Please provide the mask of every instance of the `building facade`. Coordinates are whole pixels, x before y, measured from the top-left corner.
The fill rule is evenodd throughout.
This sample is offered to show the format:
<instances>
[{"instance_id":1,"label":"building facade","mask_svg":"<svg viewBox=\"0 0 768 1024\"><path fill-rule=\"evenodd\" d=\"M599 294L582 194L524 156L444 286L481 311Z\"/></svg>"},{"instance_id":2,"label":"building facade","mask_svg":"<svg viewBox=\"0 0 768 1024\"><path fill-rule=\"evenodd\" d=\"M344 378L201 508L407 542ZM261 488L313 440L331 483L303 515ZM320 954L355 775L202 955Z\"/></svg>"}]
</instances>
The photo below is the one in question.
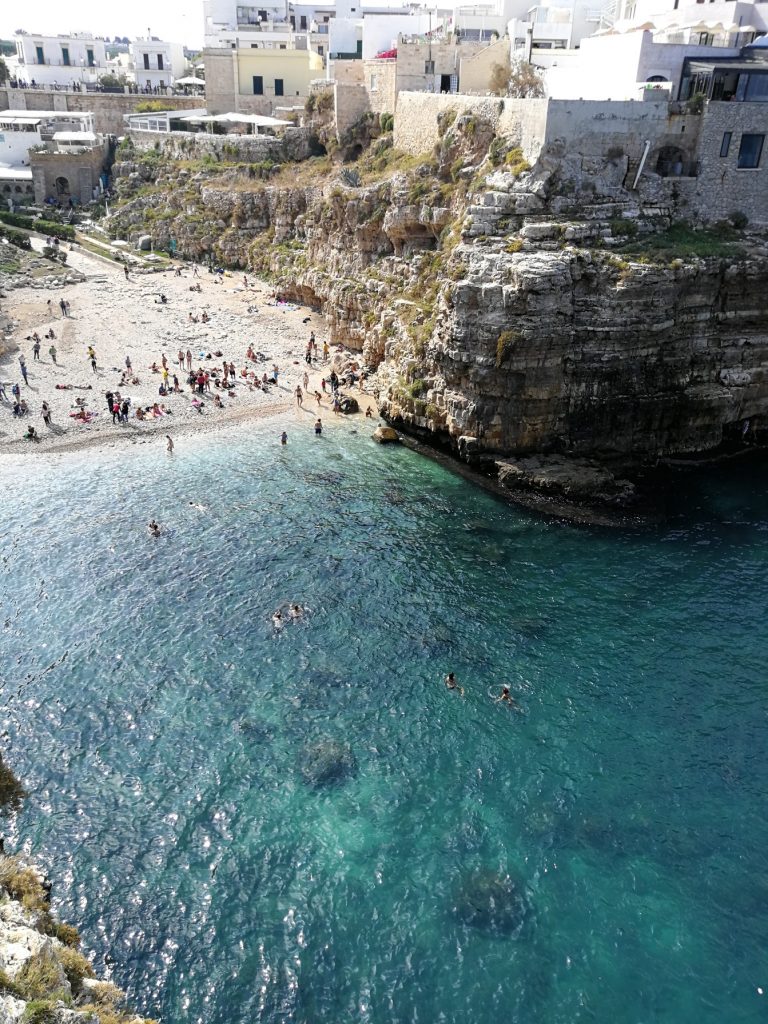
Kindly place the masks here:
<instances>
[{"instance_id":1,"label":"building facade","mask_svg":"<svg viewBox=\"0 0 768 1024\"><path fill-rule=\"evenodd\" d=\"M48 36L18 32L14 38L16 46L16 57L8 59L9 73L20 83L50 86L71 87L97 83L100 76L108 71L105 42L87 33L75 33L68 35Z\"/></svg>"},{"instance_id":2,"label":"building facade","mask_svg":"<svg viewBox=\"0 0 768 1024\"><path fill-rule=\"evenodd\" d=\"M129 74L140 89L164 89L172 86L175 79L184 77L186 66L183 45L151 38L140 38L131 42L129 48Z\"/></svg>"}]
</instances>

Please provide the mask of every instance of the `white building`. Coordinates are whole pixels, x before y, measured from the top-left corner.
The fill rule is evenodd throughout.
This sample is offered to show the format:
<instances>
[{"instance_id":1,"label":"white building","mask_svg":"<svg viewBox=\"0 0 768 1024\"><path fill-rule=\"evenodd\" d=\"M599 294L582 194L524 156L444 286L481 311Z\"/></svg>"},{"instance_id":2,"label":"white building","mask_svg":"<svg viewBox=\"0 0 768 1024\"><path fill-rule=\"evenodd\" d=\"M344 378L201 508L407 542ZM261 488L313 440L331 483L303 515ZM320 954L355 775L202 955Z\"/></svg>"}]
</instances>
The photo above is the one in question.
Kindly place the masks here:
<instances>
[{"instance_id":1,"label":"white building","mask_svg":"<svg viewBox=\"0 0 768 1024\"><path fill-rule=\"evenodd\" d=\"M186 68L183 44L164 41L153 38L140 38L131 42L129 49L129 72L139 89L163 89L172 86L175 79L185 77Z\"/></svg>"},{"instance_id":2,"label":"white building","mask_svg":"<svg viewBox=\"0 0 768 1024\"><path fill-rule=\"evenodd\" d=\"M67 86L96 83L99 77L108 71L104 41L88 33L73 33L69 35L47 36L20 32L15 35L16 57L7 60L11 76L26 84Z\"/></svg>"}]
</instances>

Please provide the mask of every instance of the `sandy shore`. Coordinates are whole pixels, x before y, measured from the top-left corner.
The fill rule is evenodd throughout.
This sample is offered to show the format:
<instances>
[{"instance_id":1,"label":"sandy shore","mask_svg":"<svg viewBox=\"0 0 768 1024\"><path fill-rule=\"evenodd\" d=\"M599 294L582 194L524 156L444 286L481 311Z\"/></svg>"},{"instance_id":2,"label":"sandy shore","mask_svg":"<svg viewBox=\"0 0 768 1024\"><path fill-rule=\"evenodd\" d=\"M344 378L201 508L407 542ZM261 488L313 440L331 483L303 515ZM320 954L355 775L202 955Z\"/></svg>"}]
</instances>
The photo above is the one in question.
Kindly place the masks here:
<instances>
[{"instance_id":1,"label":"sandy shore","mask_svg":"<svg viewBox=\"0 0 768 1024\"><path fill-rule=\"evenodd\" d=\"M148 442L166 445L165 434L175 439L194 432L293 411L297 430L310 432L318 415L326 428L347 419L331 412L330 385L319 406L313 393L321 391L321 378L330 374L331 362L322 363L322 346L328 335L322 315L305 307L270 305L270 286L249 276L247 288L242 274L225 275L220 282L200 266L196 279L191 264L181 264L181 278L172 272L133 275L127 281L121 268L110 266L82 251L70 253L69 264L87 276L83 283L49 291L26 289L11 290L3 305L17 323L12 340L19 347L0 357L0 377L6 388L7 400L0 399L0 454L62 452L97 445ZM180 372L177 357L179 350L192 352L194 370L220 368L223 359L236 365L236 384L233 394L217 389L198 397L205 404L201 413L195 409L186 371ZM127 424L113 424L104 394L111 390L132 401ZM280 368L279 383L265 392L250 385L241 375L241 369L270 374L274 363ZM171 387L175 372L183 392L160 396L161 373L150 370L153 362L160 368L163 354L167 357ZM18 382L31 414L14 418L11 386ZM309 369L304 358L310 332L315 331L321 361ZM164 405L169 414L138 421L135 415L136 407L150 408L156 403ZM310 387L302 408L297 407L294 393L308 371ZM355 391L362 412L353 418L359 423L367 406L377 410L372 396ZM79 398L93 418L87 423L73 417ZM132 366L132 382L120 386L127 356ZM32 331L41 337L40 360L33 359ZM52 424L47 428L40 413L43 400L50 406ZM267 358L256 363L245 359L249 345ZM22 437L31 422L41 439L36 443ZM28 385L23 382L18 356L24 354L28 370ZM70 315L64 318L58 305L62 297L70 303ZM97 352L95 373L88 356L89 345ZM210 322L191 322L190 313L199 318L205 310ZM223 408L214 406L214 394L220 392ZM55 365L48 351L52 343L57 349ZM200 283L203 293L190 292L190 285ZM53 342L44 335L52 328L56 336ZM167 296L167 305L157 301L161 292Z\"/></svg>"}]
</instances>

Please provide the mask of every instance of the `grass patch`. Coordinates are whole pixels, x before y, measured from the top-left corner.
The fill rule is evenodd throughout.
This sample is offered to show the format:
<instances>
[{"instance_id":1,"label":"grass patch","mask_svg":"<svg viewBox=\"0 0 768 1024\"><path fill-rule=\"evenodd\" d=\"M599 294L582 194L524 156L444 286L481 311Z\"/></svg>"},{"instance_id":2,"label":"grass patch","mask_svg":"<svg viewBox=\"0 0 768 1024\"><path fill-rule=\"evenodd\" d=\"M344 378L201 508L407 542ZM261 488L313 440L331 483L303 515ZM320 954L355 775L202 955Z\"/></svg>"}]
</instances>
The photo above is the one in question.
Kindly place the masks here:
<instances>
[{"instance_id":1,"label":"grass patch","mask_svg":"<svg viewBox=\"0 0 768 1024\"><path fill-rule=\"evenodd\" d=\"M3 856L0 860L0 884L6 891L11 898L21 903L27 910L46 910L48 905L47 894L37 874L16 856Z\"/></svg>"},{"instance_id":2,"label":"grass patch","mask_svg":"<svg viewBox=\"0 0 768 1024\"><path fill-rule=\"evenodd\" d=\"M743 239L739 232L731 226L721 225L716 228L695 230L690 225L676 224L657 234L643 237L640 241L631 240L616 248L616 252L627 254L654 258L654 262L668 262L669 260L702 257L734 258L745 254L739 243Z\"/></svg>"},{"instance_id":3,"label":"grass patch","mask_svg":"<svg viewBox=\"0 0 768 1024\"><path fill-rule=\"evenodd\" d=\"M51 1000L31 1000L26 1007L22 1019L22 1024L56 1024L57 1018L57 1010L55 1001Z\"/></svg>"},{"instance_id":4,"label":"grass patch","mask_svg":"<svg viewBox=\"0 0 768 1024\"><path fill-rule=\"evenodd\" d=\"M497 340L496 351L496 369L500 368L505 359L509 356L516 342L520 340L520 335L514 331L508 330L500 333Z\"/></svg>"},{"instance_id":5,"label":"grass patch","mask_svg":"<svg viewBox=\"0 0 768 1024\"><path fill-rule=\"evenodd\" d=\"M61 969L57 960L51 955L40 952L27 959L18 974L15 982L26 1000L57 999L68 1000L67 994L62 988Z\"/></svg>"},{"instance_id":6,"label":"grass patch","mask_svg":"<svg viewBox=\"0 0 768 1024\"><path fill-rule=\"evenodd\" d=\"M73 996L79 995L82 990L84 978L94 978L94 971L89 961L83 955L73 948L66 947L57 951L56 956L63 969L70 986Z\"/></svg>"}]
</instances>

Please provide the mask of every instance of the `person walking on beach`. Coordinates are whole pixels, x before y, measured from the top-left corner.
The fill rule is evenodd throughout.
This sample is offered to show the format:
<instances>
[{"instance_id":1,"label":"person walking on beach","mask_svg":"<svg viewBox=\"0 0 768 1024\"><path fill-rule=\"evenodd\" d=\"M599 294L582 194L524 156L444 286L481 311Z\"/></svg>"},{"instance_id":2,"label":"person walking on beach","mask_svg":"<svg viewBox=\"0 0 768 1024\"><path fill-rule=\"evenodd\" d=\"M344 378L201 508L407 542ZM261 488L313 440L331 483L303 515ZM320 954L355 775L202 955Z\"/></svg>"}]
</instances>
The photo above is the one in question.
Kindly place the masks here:
<instances>
[{"instance_id":1,"label":"person walking on beach","mask_svg":"<svg viewBox=\"0 0 768 1024\"><path fill-rule=\"evenodd\" d=\"M25 358L22 353L19 357L19 361L20 369L25 385L29 386L28 385L27 367Z\"/></svg>"},{"instance_id":2,"label":"person walking on beach","mask_svg":"<svg viewBox=\"0 0 768 1024\"><path fill-rule=\"evenodd\" d=\"M167 450L169 454L172 454L174 450L174 443L170 436L171 435L166 435L167 443Z\"/></svg>"},{"instance_id":3,"label":"person walking on beach","mask_svg":"<svg viewBox=\"0 0 768 1024\"><path fill-rule=\"evenodd\" d=\"M329 347L327 341L324 341L323 348L323 358L324 362L327 362L329 357Z\"/></svg>"},{"instance_id":4,"label":"person walking on beach","mask_svg":"<svg viewBox=\"0 0 768 1024\"><path fill-rule=\"evenodd\" d=\"M66 304L65 300L61 297L59 304L61 310L62 318L67 316L66 308Z\"/></svg>"},{"instance_id":5,"label":"person walking on beach","mask_svg":"<svg viewBox=\"0 0 768 1024\"><path fill-rule=\"evenodd\" d=\"M304 391L308 393L309 391L309 376L306 371L303 375L303 382L302 380Z\"/></svg>"},{"instance_id":6,"label":"person walking on beach","mask_svg":"<svg viewBox=\"0 0 768 1024\"><path fill-rule=\"evenodd\" d=\"M126 355L125 359L125 363L126 371L127 375L132 375L132 365L131 360L129 355Z\"/></svg>"},{"instance_id":7,"label":"person walking on beach","mask_svg":"<svg viewBox=\"0 0 768 1024\"><path fill-rule=\"evenodd\" d=\"M184 367L185 358L183 350L179 349L177 356L177 361L179 364L181 370L183 371Z\"/></svg>"},{"instance_id":8,"label":"person walking on beach","mask_svg":"<svg viewBox=\"0 0 768 1024\"><path fill-rule=\"evenodd\" d=\"M96 373L97 371L97 366L96 355L95 351L92 346L90 349L90 360L93 372Z\"/></svg>"},{"instance_id":9,"label":"person walking on beach","mask_svg":"<svg viewBox=\"0 0 768 1024\"><path fill-rule=\"evenodd\" d=\"M127 265L127 263L124 267L124 275L126 280L130 280L129 275L129 269Z\"/></svg>"},{"instance_id":10,"label":"person walking on beach","mask_svg":"<svg viewBox=\"0 0 768 1024\"><path fill-rule=\"evenodd\" d=\"M122 403L120 420L124 423L128 423L130 403L128 399L124 399Z\"/></svg>"},{"instance_id":11,"label":"person walking on beach","mask_svg":"<svg viewBox=\"0 0 768 1024\"><path fill-rule=\"evenodd\" d=\"M186 353L186 357L187 371L191 373L192 367L192 354L189 348Z\"/></svg>"},{"instance_id":12,"label":"person walking on beach","mask_svg":"<svg viewBox=\"0 0 768 1024\"><path fill-rule=\"evenodd\" d=\"M303 403L303 394L301 386L297 385L295 392L297 406L302 407Z\"/></svg>"},{"instance_id":13,"label":"person walking on beach","mask_svg":"<svg viewBox=\"0 0 768 1024\"><path fill-rule=\"evenodd\" d=\"M56 355L57 353L56 346L52 344L49 348L49 354L51 358L53 363L56 364L57 362Z\"/></svg>"},{"instance_id":14,"label":"person walking on beach","mask_svg":"<svg viewBox=\"0 0 768 1024\"><path fill-rule=\"evenodd\" d=\"M51 412L47 402L43 401L42 406L41 413L43 421L47 427L51 427Z\"/></svg>"},{"instance_id":15,"label":"person walking on beach","mask_svg":"<svg viewBox=\"0 0 768 1024\"><path fill-rule=\"evenodd\" d=\"M33 346L33 359L38 362L40 358L40 352L41 344L39 338L35 336L35 340Z\"/></svg>"}]
</instances>

